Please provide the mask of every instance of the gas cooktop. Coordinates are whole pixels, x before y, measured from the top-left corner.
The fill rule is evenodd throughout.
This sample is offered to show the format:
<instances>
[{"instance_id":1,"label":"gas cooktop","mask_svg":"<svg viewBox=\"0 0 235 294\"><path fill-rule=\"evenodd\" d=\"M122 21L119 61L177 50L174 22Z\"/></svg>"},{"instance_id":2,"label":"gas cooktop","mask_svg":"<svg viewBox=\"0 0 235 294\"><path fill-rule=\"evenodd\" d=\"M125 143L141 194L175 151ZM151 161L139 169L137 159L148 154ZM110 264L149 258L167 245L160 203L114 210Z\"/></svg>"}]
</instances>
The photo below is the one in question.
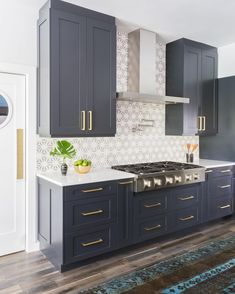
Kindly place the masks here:
<instances>
[{"instance_id":1,"label":"gas cooktop","mask_svg":"<svg viewBox=\"0 0 235 294\"><path fill-rule=\"evenodd\" d=\"M134 191L139 192L151 190L155 190L161 188L172 186L184 185L205 181L205 168L198 165L191 164L178 162L166 161L162 161L160 162L144 163L125 165L114 166L111 168L135 174L137 177L135 180Z\"/></svg>"}]
</instances>

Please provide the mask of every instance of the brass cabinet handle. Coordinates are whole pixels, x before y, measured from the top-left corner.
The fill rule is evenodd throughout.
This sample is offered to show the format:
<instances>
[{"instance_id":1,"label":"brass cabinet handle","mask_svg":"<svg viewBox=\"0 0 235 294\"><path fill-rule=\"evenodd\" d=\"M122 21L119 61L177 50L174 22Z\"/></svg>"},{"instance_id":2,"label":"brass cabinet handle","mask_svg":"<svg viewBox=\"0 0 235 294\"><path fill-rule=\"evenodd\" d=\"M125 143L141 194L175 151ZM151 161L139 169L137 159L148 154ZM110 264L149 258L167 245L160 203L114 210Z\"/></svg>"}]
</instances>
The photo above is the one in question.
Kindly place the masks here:
<instances>
[{"instance_id":1,"label":"brass cabinet handle","mask_svg":"<svg viewBox=\"0 0 235 294\"><path fill-rule=\"evenodd\" d=\"M134 182L132 181L128 181L124 182L120 182L117 184L121 185L125 185L132 184Z\"/></svg>"},{"instance_id":2,"label":"brass cabinet handle","mask_svg":"<svg viewBox=\"0 0 235 294\"><path fill-rule=\"evenodd\" d=\"M193 196L183 197L178 197L179 200L184 201L193 199L196 198L192 195Z\"/></svg>"},{"instance_id":3,"label":"brass cabinet handle","mask_svg":"<svg viewBox=\"0 0 235 294\"><path fill-rule=\"evenodd\" d=\"M225 206L220 206L217 208L223 209L231 207L231 205L223 205Z\"/></svg>"},{"instance_id":4,"label":"brass cabinet handle","mask_svg":"<svg viewBox=\"0 0 235 294\"><path fill-rule=\"evenodd\" d=\"M150 227L144 228L145 231L149 231L161 228L161 225L159 224L153 227Z\"/></svg>"},{"instance_id":5,"label":"brass cabinet handle","mask_svg":"<svg viewBox=\"0 0 235 294\"><path fill-rule=\"evenodd\" d=\"M231 172L231 170L229 169L225 170L222 170L219 172L224 173Z\"/></svg>"},{"instance_id":6,"label":"brass cabinet handle","mask_svg":"<svg viewBox=\"0 0 235 294\"><path fill-rule=\"evenodd\" d=\"M104 242L102 238L99 239L91 242L85 243L81 243L82 246L85 247L99 244L103 242Z\"/></svg>"},{"instance_id":7,"label":"brass cabinet handle","mask_svg":"<svg viewBox=\"0 0 235 294\"><path fill-rule=\"evenodd\" d=\"M145 204L144 207L146 208L150 208L162 206L161 205L160 201L159 203L149 204Z\"/></svg>"},{"instance_id":8,"label":"brass cabinet handle","mask_svg":"<svg viewBox=\"0 0 235 294\"><path fill-rule=\"evenodd\" d=\"M198 116L198 130L201 131L202 131L202 117L200 116Z\"/></svg>"},{"instance_id":9,"label":"brass cabinet handle","mask_svg":"<svg viewBox=\"0 0 235 294\"><path fill-rule=\"evenodd\" d=\"M218 186L219 188L223 189L231 187L231 185L226 185L222 186Z\"/></svg>"},{"instance_id":10,"label":"brass cabinet handle","mask_svg":"<svg viewBox=\"0 0 235 294\"><path fill-rule=\"evenodd\" d=\"M102 188L96 188L94 189L82 190L82 192L87 193L96 192L101 191L104 189Z\"/></svg>"},{"instance_id":11,"label":"brass cabinet handle","mask_svg":"<svg viewBox=\"0 0 235 294\"><path fill-rule=\"evenodd\" d=\"M179 220L183 221L187 221L195 218L194 217L192 214L191 216L190 216L183 218L179 218Z\"/></svg>"},{"instance_id":12,"label":"brass cabinet handle","mask_svg":"<svg viewBox=\"0 0 235 294\"><path fill-rule=\"evenodd\" d=\"M207 170L204 172L208 173L212 173L214 171L212 170Z\"/></svg>"},{"instance_id":13,"label":"brass cabinet handle","mask_svg":"<svg viewBox=\"0 0 235 294\"><path fill-rule=\"evenodd\" d=\"M203 115L202 120L204 123L203 124L202 131L205 131L206 129L206 117L204 116Z\"/></svg>"},{"instance_id":14,"label":"brass cabinet handle","mask_svg":"<svg viewBox=\"0 0 235 294\"><path fill-rule=\"evenodd\" d=\"M24 134L23 129L17 129L17 180L23 179L24 175Z\"/></svg>"},{"instance_id":15,"label":"brass cabinet handle","mask_svg":"<svg viewBox=\"0 0 235 294\"><path fill-rule=\"evenodd\" d=\"M93 112L92 111L88 111L89 117L89 127L88 129L90 132L93 128Z\"/></svg>"},{"instance_id":16,"label":"brass cabinet handle","mask_svg":"<svg viewBox=\"0 0 235 294\"><path fill-rule=\"evenodd\" d=\"M103 213L103 210L101 209L99 210L88 212L82 212L81 214L84 216L88 216L95 215Z\"/></svg>"},{"instance_id":17,"label":"brass cabinet handle","mask_svg":"<svg viewBox=\"0 0 235 294\"><path fill-rule=\"evenodd\" d=\"M86 130L86 112L85 111L81 111L81 130L84 131Z\"/></svg>"}]
</instances>

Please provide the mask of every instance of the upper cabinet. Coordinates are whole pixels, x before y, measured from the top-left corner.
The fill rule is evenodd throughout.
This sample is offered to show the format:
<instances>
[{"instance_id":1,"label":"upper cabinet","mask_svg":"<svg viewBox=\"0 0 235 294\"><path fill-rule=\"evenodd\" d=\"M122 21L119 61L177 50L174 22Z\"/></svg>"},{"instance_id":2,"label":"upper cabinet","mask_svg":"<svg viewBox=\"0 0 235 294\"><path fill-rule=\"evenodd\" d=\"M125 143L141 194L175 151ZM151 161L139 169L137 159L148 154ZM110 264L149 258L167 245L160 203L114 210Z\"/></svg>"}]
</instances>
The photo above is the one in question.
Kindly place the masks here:
<instances>
[{"instance_id":1,"label":"upper cabinet","mask_svg":"<svg viewBox=\"0 0 235 294\"><path fill-rule=\"evenodd\" d=\"M217 88L216 84L218 73L217 66L218 62L217 49L208 45L185 39L181 39L168 44L167 43L166 50L166 95L179 96L190 98L190 104L171 104L166 106L166 135L213 135L217 133Z\"/></svg>"},{"instance_id":2,"label":"upper cabinet","mask_svg":"<svg viewBox=\"0 0 235 294\"><path fill-rule=\"evenodd\" d=\"M64 2L56 0L51 0L44 5L40 11L40 17L38 23L38 129L40 136L62 137L91 136L114 136L116 131L116 33L115 18Z\"/></svg>"}]
</instances>

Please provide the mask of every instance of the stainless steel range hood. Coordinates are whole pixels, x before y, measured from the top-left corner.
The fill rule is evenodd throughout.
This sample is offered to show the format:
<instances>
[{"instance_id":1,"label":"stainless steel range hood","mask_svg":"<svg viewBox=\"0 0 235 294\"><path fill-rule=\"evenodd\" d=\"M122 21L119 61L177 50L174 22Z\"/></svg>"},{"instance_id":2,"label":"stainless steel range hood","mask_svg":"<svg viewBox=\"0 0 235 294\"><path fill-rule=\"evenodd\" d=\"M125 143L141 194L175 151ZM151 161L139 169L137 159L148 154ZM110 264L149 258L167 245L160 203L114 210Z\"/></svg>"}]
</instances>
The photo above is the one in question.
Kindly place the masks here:
<instances>
[{"instance_id":1,"label":"stainless steel range hood","mask_svg":"<svg viewBox=\"0 0 235 294\"><path fill-rule=\"evenodd\" d=\"M127 92L121 92L117 93L118 100L149 103L163 104L176 103L189 103L189 98L166 96L158 96L156 86L156 34L152 32L142 29L138 29L128 34L128 88Z\"/></svg>"}]
</instances>

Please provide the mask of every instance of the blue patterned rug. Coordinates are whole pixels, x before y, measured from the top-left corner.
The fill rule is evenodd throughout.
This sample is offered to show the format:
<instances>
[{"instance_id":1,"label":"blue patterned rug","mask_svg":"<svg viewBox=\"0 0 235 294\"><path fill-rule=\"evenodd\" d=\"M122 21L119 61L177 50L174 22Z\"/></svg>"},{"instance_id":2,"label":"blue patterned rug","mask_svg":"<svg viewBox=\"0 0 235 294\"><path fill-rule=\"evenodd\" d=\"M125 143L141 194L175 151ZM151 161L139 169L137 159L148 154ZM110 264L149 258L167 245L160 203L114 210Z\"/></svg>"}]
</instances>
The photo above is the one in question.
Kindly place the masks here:
<instances>
[{"instance_id":1,"label":"blue patterned rug","mask_svg":"<svg viewBox=\"0 0 235 294\"><path fill-rule=\"evenodd\" d=\"M120 277L115 278L108 282L91 289L79 292L83 294L117 294L121 293L136 294L152 294L161 293L165 294L184 293L196 294L203 293L209 294L224 293L235 293L235 236L233 235L221 240L216 240L194 250L188 252L135 271Z\"/></svg>"}]
</instances>

